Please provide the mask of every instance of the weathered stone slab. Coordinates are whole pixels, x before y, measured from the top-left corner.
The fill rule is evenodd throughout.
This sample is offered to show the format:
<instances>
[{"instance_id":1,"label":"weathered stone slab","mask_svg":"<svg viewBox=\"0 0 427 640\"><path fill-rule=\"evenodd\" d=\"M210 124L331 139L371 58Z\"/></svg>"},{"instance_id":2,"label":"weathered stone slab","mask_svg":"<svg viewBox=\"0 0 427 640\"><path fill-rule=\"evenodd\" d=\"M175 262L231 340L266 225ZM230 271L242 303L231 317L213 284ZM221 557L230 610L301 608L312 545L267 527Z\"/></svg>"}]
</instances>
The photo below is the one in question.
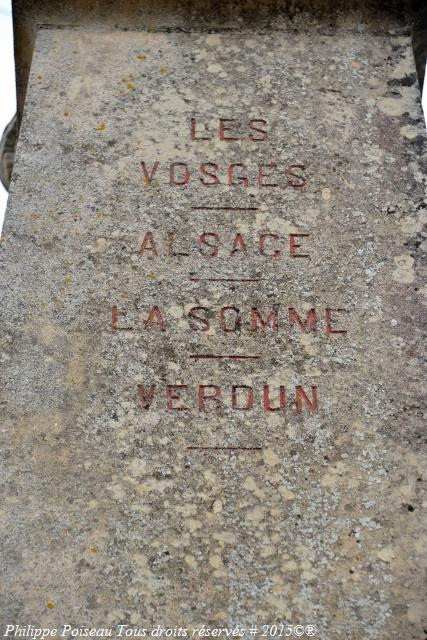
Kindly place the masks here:
<instances>
[{"instance_id":1,"label":"weathered stone slab","mask_svg":"<svg viewBox=\"0 0 427 640\"><path fill-rule=\"evenodd\" d=\"M398 34L271 30L257 31L107 33L48 30L39 32L1 251L2 307L2 422L6 443L3 555L5 567L3 621L14 624L116 627L194 626L243 627L248 638L250 625L278 624L314 624L320 638L420 638L423 630L422 554L423 546L420 376L417 361L423 303L420 260L426 208L422 162L425 142L409 38Z\"/></svg>"}]
</instances>

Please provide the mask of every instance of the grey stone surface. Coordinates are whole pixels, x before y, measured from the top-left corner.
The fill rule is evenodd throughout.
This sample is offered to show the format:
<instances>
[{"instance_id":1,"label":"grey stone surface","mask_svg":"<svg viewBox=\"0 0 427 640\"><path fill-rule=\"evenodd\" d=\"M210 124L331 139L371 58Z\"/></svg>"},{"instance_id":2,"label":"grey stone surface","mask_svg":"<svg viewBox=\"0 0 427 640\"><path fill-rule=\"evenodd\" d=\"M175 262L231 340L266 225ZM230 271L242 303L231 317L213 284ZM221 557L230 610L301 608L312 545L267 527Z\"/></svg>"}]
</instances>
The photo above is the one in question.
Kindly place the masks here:
<instances>
[{"instance_id":1,"label":"grey stone surface","mask_svg":"<svg viewBox=\"0 0 427 640\"><path fill-rule=\"evenodd\" d=\"M60 28L88 28L93 30L173 28L187 29L192 28L248 27L257 28L270 25L272 20L283 19L292 28L323 25L328 28L339 28L351 26L358 29L386 30L398 26L414 25L414 17L420 14L421 6L415 11L417 3L411 0L220 0L187 0L179 2L175 0L98 0L94 3L83 0L68 0L62 3L55 0L12 0L13 11L18 113L22 115L35 38L39 25L56 26Z\"/></svg>"},{"instance_id":2,"label":"grey stone surface","mask_svg":"<svg viewBox=\"0 0 427 640\"><path fill-rule=\"evenodd\" d=\"M5 492L2 510L3 622L49 626L221 626L281 623L316 624L320 638L423 638L424 466L419 352L425 296L421 257L425 251L425 138L409 38L397 30L378 35L348 28L286 30L280 19L268 29L207 32L93 32L43 29L38 36L1 248L0 276L2 285L1 389ZM277 403L279 384L286 389L288 403L283 411L265 412L262 402L263 385L271 385L273 403ZM170 185L169 164L186 162L191 176L186 186ZM304 321L311 308L318 314L318 332L288 325L294 309ZM263 317L278 312L278 329L253 330L255 307ZM242 388L232 405L232 384L254 388L254 407L247 411ZM238 163L245 165L235 176L247 176L248 184L226 185L228 166ZM222 402L199 400L201 385L217 385ZM242 139L222 142L218 137L219 118L236 120L224 134ZM211 177L200 172L200 163L218 164L219 184ZM289 236L307 234L295 239L306 259L290 256ZM250 355L258 359L196 359L201 355ZM191 117L198 137L206 123L209 140L191 140ZM156 390L146 409L140 387ZM204 322L190 318L193 307L203 307ZM141 169L160 162L152 181ZM299 386L314 406L300 398L301 412L295 405ZM275 258L261 254L259 241L264 233L264 252L281 250ZM327 333L328 312L334 327L347 333ZM237 312L223 307L238 307L242 326L234 332ZM219 244L218 255L206 256L209 245ZM174 233L174 251L189 255L167 255ZM194 449L190 447L241 447L245 449Z\"/></svg>"}]
</instances>

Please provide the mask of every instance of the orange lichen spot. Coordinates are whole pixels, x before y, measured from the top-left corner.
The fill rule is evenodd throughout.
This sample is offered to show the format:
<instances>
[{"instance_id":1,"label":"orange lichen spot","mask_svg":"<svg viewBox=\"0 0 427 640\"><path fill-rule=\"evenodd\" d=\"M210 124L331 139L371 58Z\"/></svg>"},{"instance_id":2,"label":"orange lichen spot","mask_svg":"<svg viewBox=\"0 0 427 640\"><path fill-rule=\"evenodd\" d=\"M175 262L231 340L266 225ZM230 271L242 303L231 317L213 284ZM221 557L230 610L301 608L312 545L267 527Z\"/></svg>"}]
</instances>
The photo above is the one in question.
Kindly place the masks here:
<instances>
[{"instance_id":1,"label":"orange lichen spot","mask_svg":"<svg viewBox=\"0 0 427 640\"><path fill-rule=\"evenodd\" d=\"M105 130L107 125L103 122L99 123L96 130L99 132L101 132Z\"/></svg>"},{"instance_id":2,"label":"orange lichen spot","mask_svg":"<svg viewBox=\"0 0 427 640\"><path fill-rule=\"evenodd\" d=\"M165 67L160 67L160 73L164 73L167 72L167 68Z\"/></svg>"},{"instance_id":3,"label":"orange lichen spot","mask_svg":"<svg viewBox=\"0 0 427 640\"><path fill-rule=\"evenodd\" d=\"M159 179L154 179L144 178L143 181L145 185L152 187L158 187L160 186L160 182Z\"/></svg>"},{"instance_id":4,"label":"orange lichen spot","mask_svg":"<svg viewBox=\"0 0 427 640\"><path fill-rule=\"evenodd\" d=\"M38 74L37 77L38 80L42 80L43 79L43 75L42 74Z\"/></svg>"},{"instance_id":5,"label":"orange lichen spot","mask_svg":"<svg viewBox=\"0 0 427 640\"><path fill-rule=\"evenodd\" d=\"M89 551L93 553L97 553L98 551L98 547L96 545L92 545L94 546L89 547Z\"/></svg>"},{"instance_id":6,"label":"orange lichen spot","mask_svg":"<svg viewBox=\"0 0 427 640\"><path fill-rule=\"evenodd\" d=\"M128 82L127 84L127 88L130 90L134 90L135 88L135 87L134 83Z\"/></svg>"},{"instance_id":7,"label":"orange lichen spot","mask_svg":"<svg viewBox=\"0 0 427 640\"><path fill-rule=\"evenodd\" d=\"M67 117L69 116L69 112L68 111L64 111L64 116Z\"/></svg>"},{"instance_id":8,"label":"orange lichen spot","mask_svg":"<svg viewBox=\"0 0 427 640\"><path fill-rule=\"evenodd\" d=\"M52 609L56 606L55 605L52 601L48 601L46 606L48 607L46 608Z\"/></svg>"}]
</instances>

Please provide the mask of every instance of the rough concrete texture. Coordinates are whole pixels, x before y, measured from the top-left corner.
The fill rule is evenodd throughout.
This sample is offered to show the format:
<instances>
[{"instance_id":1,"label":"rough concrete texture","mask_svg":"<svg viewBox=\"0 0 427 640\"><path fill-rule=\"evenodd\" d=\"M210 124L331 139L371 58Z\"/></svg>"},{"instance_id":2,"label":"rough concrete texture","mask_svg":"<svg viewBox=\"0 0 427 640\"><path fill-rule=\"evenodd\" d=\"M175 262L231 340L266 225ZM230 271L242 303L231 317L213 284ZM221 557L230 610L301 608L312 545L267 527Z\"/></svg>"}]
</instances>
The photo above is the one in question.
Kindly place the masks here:
<instances>
[{"instance_id":1,"label":"rough concrete texture","mask_svg":"<svg viewBox=\"0 0 427 640\"><path fill-rule=\"evenodd\" d=\"M286 20L290 28L296 28L319 25L319 21L326 27L351 27L359 29L387 30L398 25L412 25L422 6L422 0L220 0L151 0L98 0L92 3L85 0L69 0L62 2L55 0L12 0L13 10L18 112L21 117L23 108L35 38L39 25L103 30L122 29L140 29L166 27L179 28L246 27L267 26L278 19Z\"/></svg>"},{"instance_id":2,"label":"rough concrete texture","mask_svg":"<svg viewBox=\"0 0 427 640\"><path fill-rule=\"evenodd\" d=\"M419 359L421 325L427 291L420 283L425 249L425 138L409 38L395 30L381 35L349 29L286 31L279 19L269 29L187 33L40 31L35 53L1 248L2 425L5 454L2 551L4 574L1 616L4 622L43 625L220 626L282 623L315 624L322 640L424 638L423 538L423 437ZM169 163L186 162L191 177L185 186L170 185ZM280 384L287 392L284 410L265 411L263 385L270 385L272 408L278 408ZM279 320L262 330L253 308L265 319L274 310ZM252 355L258 359L198 359L200 355ZM176 181L187 179L183 166L176 168ZM191 140L191 118L195 118L195 136L210 140ZM222 394L221 400L203 400L210 384L209 395ZM188 447L243 447L247 449L192 449Z\"/></svg>"}]
</instances>

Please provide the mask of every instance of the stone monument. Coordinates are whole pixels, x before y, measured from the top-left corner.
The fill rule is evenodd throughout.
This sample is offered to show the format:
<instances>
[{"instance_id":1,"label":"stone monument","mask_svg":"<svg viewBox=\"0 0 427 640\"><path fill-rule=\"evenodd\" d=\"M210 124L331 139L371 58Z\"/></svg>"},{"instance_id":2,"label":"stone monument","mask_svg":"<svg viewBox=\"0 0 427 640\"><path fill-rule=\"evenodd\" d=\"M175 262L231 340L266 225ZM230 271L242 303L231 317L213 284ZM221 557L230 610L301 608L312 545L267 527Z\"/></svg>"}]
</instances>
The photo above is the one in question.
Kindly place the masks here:
<instances>
[{"instance_id":1,"label":"stone monument","mask_svg":"<svg viewBox=\"0 0 427 640\"><path fill-rule=\"evenodd\" d=\"M4 637L80 637L89 635L119 637L318 637L324 640L424 638L425 479L419 358L426 297L421 256L425 248L425 132L408 24L391 11L331 12L301 3L299 11L280 10L276 3L257 8L230 3L217 13L210 4L175 9L143 7L83 9L78 2L61 9L71 18L55 17L52 3L42 4L47 15L38 28L0 253L2 286L1 395L4 464L2 621ZM14 19L18 22L37 9L17 2Z\"/></svg>"}]
</instances>

